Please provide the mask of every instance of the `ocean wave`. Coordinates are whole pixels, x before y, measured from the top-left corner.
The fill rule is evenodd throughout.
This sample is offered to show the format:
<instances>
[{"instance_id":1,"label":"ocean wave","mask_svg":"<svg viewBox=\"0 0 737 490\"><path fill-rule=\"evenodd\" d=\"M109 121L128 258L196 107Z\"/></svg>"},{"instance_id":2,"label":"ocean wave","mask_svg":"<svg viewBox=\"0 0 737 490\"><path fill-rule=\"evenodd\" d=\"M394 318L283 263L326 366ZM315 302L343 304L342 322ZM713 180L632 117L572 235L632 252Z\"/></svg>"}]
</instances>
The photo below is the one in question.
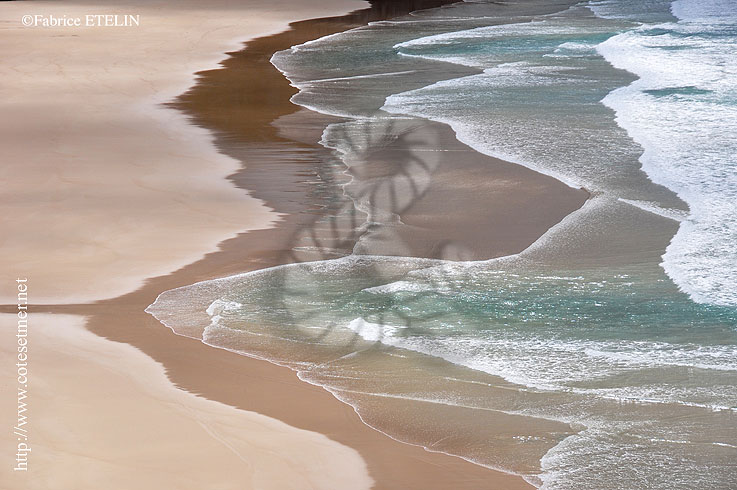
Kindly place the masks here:
<instances>
[{"instance_id":1,"label":"ocean wave","mask_svg":"<svg viewBox=\"0 0 737 490\"><path fill-rule=\"evenodd\" d=\"M648 26L617 35L596 48L613 66L635 73L640 78L628 86L614 91L602 101L617 113L617 122L645 149L640 161L651 179L672 189L689 205L690 211L663 256L663 266L668 275L696 302L737 306L737 175L733 162L737 147L737 106L727 99L737 88L737 39L731 34L705 37L700 34L704 29L691 23L686 26L667 24ZM690 15L699 15L692 4ZM658 35L649 35L656 29ZM699 2L703 6L710 2Z\"/></svg>"}]
</instances>

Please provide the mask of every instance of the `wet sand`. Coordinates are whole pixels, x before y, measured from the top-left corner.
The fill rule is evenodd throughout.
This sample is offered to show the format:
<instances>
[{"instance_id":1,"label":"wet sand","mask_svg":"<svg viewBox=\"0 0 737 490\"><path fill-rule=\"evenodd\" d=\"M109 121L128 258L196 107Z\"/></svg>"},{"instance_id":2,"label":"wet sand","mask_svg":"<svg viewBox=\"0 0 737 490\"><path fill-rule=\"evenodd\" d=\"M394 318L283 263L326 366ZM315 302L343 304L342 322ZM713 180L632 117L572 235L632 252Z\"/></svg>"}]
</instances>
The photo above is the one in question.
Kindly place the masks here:
<instances>
[{"instance_id":1,"label":"wet sand","mask_svg":"<svg viewBox=\"0 0 737 490\"><path fill-rule=\"evenodd\" d=\"M187 123L185 115L163 105L192 86L193 72L216 66L228 49L239 49L242 40L284 30L290 21L335 14L366 6L360 0L334 0L315 2L250 0L247 5L225 0L204 3L188 0L172 3L129 0L113 5L90 2L1 2L0 9L3 55L0 64L0 146L4 152L0 178L3 183L0 212L3 216L1 270L11 276L26 275L35 278L35 301L45 303L75 303L115 297L140 287L146 278L169 273L216 249L219 242L246 230L266 227L277 217L263 203L231 185L224 177L238 170L240 162L215 150L210 131ZM22 15L81 17L92 12L140 15L140 27L91 27L67 28L23 27ZM13 290L0 285L0 302L12 302Z\"/></svg>"},{"instance_id":2,"label":"wet sand","mask_svg":"<svg viewBox=\"0 0 737 490\"><path fill-rule=\"evenodd\" d=\"M170 381L187 392L239 409L273 417L297 429L317 432L359 452L377 488L530 488L521 478L480 467L463 460L395 441L363 424L350 406L343 404L321 388L301 382L291 370L212 348L195 340L177 336L143 311L163 291L195 282L298 260L312 260L350 253L359 238L342 212L352 203L334 199L339 183L318 179L326 162L335 160L316 142L324 125L336 119L315 114L288 103L295 91L268 61L272 52L387 15L381 4L373 10L351 16L297 23L286 33L253 40L222 63L224 68L198 73L198 84L171 105L185 112L193 123L212 132L218 151L241 164L229 177L230 181L279 215L274 227L253 228L219 244L216 250L172 273L150 278L134 292L92 304L34 305L33 311L86 315L86 329L104 338L132 345L163 366ZM449 127L421 121L365 161L373 173L363 176L365 182L386 181L397 156L438 147L455 150L433 162L432 177L411 205L402 209L400 226L392 228L392 236L370 234L361 239L366 253L397 253L420 256L468 259L490 258L520 251L586 200L587 194L527 169L480 155L456 141ZM309 252L294 252L306 237L328 245ZM74 277L94 277L96 270L80 268ZM166 246L149 243L149 248L166 257ZM249 220L250 209L236 212Z\"/></svg>"},{"instance_id":3,"label":"wet sand","mask_svg":"<svg viewBox=\"0 0 737 490\"><path fill-rule=\"evenodd\" d=\"M368 489L372 483L364 461L358 452L315 432L298 430L270 417L241 410L179 390L168 381L164 368L131 346L107 341L85 330L83 317L57 314L34 314L28 336L30 372L26 431L31 449L28 472L13 471L10 464L3 465L0 471L3 488L25 490L114 489L261 489L345 488ZM0 315L1 353L4 358L14 357L15 315ZM0 409L0 420L11 421L15 416L13 403L3 403ZM15 445L3 443L0 454L7 463L15 460ZM2 375L0 382L4 394L15 392L12 380Z\"/></svg>"}]
</instances>

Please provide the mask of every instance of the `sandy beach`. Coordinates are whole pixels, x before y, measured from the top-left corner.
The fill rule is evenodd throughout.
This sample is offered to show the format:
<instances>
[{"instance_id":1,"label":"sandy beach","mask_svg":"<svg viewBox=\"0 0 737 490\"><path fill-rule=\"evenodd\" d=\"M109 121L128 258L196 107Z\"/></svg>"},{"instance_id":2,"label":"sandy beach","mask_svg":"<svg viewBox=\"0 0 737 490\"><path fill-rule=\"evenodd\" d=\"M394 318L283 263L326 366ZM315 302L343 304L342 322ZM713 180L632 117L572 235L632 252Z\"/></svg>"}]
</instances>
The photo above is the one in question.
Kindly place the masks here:
<instances>
[{"instance_id":1,"label":"sandy beach","mask_svg":"<svg viewBox=\"0 0 737 490\"><path fill-rule=\"evenodd\" d=\"M34 314L30 336L32 371L28 412L32 449L32 463L28 473L9 471L6 464L1 473L5 488L32 489L107 488L115 489L153 488L234 488L370 488L372 483L364 461L357 452L314 432L298 430L272 418L241 410L179 390L170 383L162 367L131 346L107 341L84 329L84 318L78 316ZM14 357L15 316L7 314L2 316L2 358ZM0 415L5 422L15 416L13 405L4 402ZM4 444L0 455L8 461L15 459L11 446ZM3 392L7 393L16 388L3 376Z\"/></svg>"},{"instance_id":2,"label":"sandy beach","mask_svg":"<svg viewBox=\"0 0 737 490\"><path fill-rule=\"evenodd\" d=\"M194 72L217 66L226 51L237 48L244 39L284 30L289 22L364 7L358 0L314 3L249 1L247 9L228 2L210 2L206 9L196 2L178 2L174 10L161 2L125 2L115 6L92 3L4 3L1 10L5 53L0 70L4 116L0 140L7 159L2 171L6 189L0 206L7 218L4 224L2 269L12 276L22 274L35 277L37 303L85 302L114 297L139 287L146 278L171 272L198 259L225 238L250 229L268 226L277 216L256 199L231 186L224 178L239 169L239 162L214 150L211 133L189 124L181 113L162 106L191 86ZM84 16L92 10L141 16L143 26L121 28L63 28L23 27L22 15ZM3 303L12 298L12 292L2 288Z\"/></svg>"},{"instance_id":3,"label":"sandy beach","mask_svg":"<svg viewBox=\"0 0 737 490\"><path fill-rule=\"evenodd\" d=\"M366 157L352 191L392 178L395 163L419 153L433 154L432 175L411 205L401 208L401 227L357 238L340 214L347 202L331 203L315 187L313 169L328 150L317 143L323 126L336 119L311 112L288 102L296 91L268 61L274 51L433 2L411 2L388 10L385 5L344 17L367 4L352 0L314 3L252 0L246 5L222 2L202 8L194 2L178 3L175 10L160 3L132 2L104 9L141 15L141 27L126 31L23 28L18 21L30 7L23 3L0 6L6 54L0 64L0 81L4 114L0 143L8 156L2 179L9 184L0 204L4 215L2 268L7 279L2 289L3 313L15 313L15 277L29 277L33 379L29 389L34 473L1 477L14 488L101 488L199 488L531 488L522 478L394 440L364 424L352 409L321 388L300 381L291 370L214 348L174 333L143 311L161 292L196 282L300 260L312 260L349 254L358 245L359 253L476 260L518 253L588 199L588 193L523 167L481 155L457 141L450 127L426 121L409 125L396 140ZM81 15L97 5L37 2L32 13ZM3 359L13 358L13 317L3 314ZM294 251L307 231L327 246L315 251ZM7 427L13 426L14 399L1 412ZM3 375L3 385L14 392L14 378ZM449 217L448 205L465 212ZM339 232L323 223L337 219Z\"/></svg>"}]
</instances>

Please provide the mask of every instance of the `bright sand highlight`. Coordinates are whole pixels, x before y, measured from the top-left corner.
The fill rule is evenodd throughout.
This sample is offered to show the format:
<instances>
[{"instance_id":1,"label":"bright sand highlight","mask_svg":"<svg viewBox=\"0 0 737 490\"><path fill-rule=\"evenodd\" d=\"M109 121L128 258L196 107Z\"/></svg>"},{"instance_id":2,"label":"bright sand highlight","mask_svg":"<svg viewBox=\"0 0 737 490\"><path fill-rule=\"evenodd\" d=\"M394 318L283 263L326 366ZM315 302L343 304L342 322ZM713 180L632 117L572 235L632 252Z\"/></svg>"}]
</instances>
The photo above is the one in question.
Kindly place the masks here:
<instances>
[{"instance_id":1,"label":"bright sand highlight","mask_svg":"<svg viewBox=\"0 0 737 490\"><path fill-rule=\"evenodd\" d=\"M30 277L34 284L34 303L79 303L118 296L139 287L145 278L169 273L217 249L218 242L247 230L268 227L278 216L224 178L239 169L239 162L215 151L209 131L190 125L182 113L162 106L192 85L194 72L215 67L225 51L238 48L245 39L284 30L290 21L344 12L367 5L356 0L309 2L281 0L252 0L246 5L221 0L213 2L180 1L167 5L139 0L106 5L53 2L4 2L0 7L0 23L3 51L0 64L0 146L3 150L1 212L3 223L0 269L10 277ZM23 15L83 16L93 13L139 15L140 27L24 27L21 22ZM0 303L13 303L13 288L1 287Z\"/></svg>"}]
</instances>

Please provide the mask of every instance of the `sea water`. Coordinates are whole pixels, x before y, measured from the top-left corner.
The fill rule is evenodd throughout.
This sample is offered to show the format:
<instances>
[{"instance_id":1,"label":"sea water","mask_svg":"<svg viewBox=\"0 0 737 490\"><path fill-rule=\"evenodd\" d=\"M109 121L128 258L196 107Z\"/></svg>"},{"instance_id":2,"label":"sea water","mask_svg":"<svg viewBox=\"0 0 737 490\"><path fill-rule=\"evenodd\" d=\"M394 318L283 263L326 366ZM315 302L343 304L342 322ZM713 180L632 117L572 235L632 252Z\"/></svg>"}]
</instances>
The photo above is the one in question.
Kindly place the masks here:
<instances>
[{"instance_id":1,"label":"sea water","mask_svg":"<svg viewBox=\"0 0 737 490\"><path fill-rule=\"evenodd\" d=\"M462 3L342 33L278 53L272 61L300 90L293 101L315 110L348 118L325 129L322 142L350 166L397 136L399 122L421 117L450 124L460 140L481 152L524 165L590 191L593 198L520 255L485 262L457 263L412 258L351 256L340 259L278 267L165 292L148 310L179 333L202 337L209 344L289 365L306 381L326 387L340 399L353 405L366 423L398 439L514 473L543 488L737 488L737 162L737 3L723 0L606 0L587 2Z\"/></svg>"}]
</instances>

